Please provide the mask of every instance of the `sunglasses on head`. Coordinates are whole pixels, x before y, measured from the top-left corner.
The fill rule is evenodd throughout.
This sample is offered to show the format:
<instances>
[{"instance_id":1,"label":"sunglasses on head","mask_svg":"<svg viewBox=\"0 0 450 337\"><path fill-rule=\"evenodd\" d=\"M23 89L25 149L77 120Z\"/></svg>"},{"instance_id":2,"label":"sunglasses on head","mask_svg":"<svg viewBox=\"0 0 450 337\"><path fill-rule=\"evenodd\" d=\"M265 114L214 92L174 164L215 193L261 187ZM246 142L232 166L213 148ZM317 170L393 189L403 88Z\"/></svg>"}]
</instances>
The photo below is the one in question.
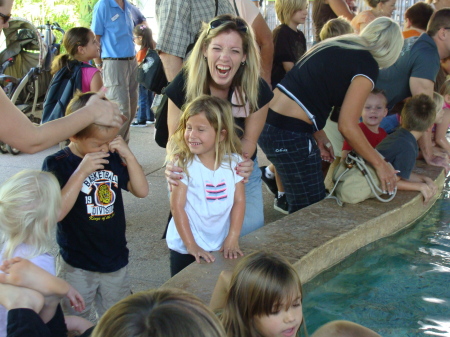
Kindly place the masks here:
<instances>
[{"instance_id":1,"label":"sunglasses on head","mask_svg":"<svg viewBox=\"0 0 450 337\"><path fill-rule=\"evenodd\" d=\"M236 24L237 30L243 32L243 33L247 33L248 29L248 27L246 23L242 19L236 18L234 19L218 19L211 21L209 25L208 33L209 35L210 30L217 28L227 23L232 22Z\"/></svg>"},{"instance_id":2,"label":"sunglasses on head","mask_svg":"<svg viewBox=\"0 0 450 337\"><path fill-rule=\"evenodd\" d=\"M3 20L3 24L5 24L10 20L11 16L11 14L9 15L7 15L0 13L0 16Z\"/></svg>"}]
</instances>

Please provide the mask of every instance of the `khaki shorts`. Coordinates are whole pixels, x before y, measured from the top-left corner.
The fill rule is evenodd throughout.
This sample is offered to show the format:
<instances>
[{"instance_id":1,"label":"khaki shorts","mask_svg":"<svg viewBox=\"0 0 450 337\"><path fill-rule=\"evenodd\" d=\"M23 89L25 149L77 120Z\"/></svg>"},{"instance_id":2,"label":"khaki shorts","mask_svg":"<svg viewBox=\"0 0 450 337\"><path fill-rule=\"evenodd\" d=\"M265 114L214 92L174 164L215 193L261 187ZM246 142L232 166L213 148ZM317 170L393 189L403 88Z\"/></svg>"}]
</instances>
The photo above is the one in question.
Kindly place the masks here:
<instances>
[{"instance_id":1,"label":"khaki shorts","mask_svg":"<svg viewBox=\"0 0 450 337\"><path fill-rule=\"evenodd\" d=\"M91 313L93 307L98 320L109 308L122 299L130 295L131 291L130 282L128 274L128 265L115 272L109 273L104 273L87 271L82 269L76 268L66 263L59 254L56 259L56 270L57 276L65 280L70 284L83 296L86 307L84 311L80 313L76 312L71 306L70 301L66 298L63 299L61 304L65 315L74 315L82 317L89 320L92 318Z\"/></svg>"}]
</instances>

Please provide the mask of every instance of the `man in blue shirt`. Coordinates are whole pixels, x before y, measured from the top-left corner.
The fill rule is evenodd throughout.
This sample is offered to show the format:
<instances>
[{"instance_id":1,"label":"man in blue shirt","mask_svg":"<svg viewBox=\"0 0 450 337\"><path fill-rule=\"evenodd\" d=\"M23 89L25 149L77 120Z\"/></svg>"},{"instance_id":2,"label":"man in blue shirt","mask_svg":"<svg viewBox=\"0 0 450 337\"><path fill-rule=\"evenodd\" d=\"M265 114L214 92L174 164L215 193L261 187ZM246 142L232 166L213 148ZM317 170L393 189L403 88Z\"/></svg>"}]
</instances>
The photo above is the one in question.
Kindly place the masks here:
<instances>
[{"instance_id":1,"label":"man in blue shirt","mask_svg":"<svg viewBox=\"0 0 450 337\"><path fill-rule=\"evenodd\" d=\"M135 58L135 49L133 41L133 29L134 25L130 9L130 4L125 0L99 0L94 8L93 17L91 28L102 47L101 54L101 59L94 59L96 65L103 73L104 86L108 89L106 93L107 98L118 103L121 111L128 119L123 125L119 133L128 143L129 139L129 126L136 113L138 97L138 85L135 74L137 66Z\"/></svg>"}]
</instances>

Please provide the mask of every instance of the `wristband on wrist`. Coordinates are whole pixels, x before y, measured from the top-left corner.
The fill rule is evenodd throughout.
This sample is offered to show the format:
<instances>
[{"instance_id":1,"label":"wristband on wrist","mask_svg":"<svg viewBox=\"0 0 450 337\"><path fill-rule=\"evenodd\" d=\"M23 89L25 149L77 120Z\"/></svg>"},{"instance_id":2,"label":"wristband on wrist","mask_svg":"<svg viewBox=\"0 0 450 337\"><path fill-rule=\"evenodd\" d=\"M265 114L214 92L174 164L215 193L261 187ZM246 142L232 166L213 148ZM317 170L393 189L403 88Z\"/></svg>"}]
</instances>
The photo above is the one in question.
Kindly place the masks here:
<instances>
[{"instance_id":1,"label":"wristband on wrist","mask_svg":"<svg viewBox=\"0 0 450 337\"><path fill-rule=\"evenodd\" d=\"M97 67L101 67L103 63L95 63L96 68Z\"/></svg>"}]
</instances>

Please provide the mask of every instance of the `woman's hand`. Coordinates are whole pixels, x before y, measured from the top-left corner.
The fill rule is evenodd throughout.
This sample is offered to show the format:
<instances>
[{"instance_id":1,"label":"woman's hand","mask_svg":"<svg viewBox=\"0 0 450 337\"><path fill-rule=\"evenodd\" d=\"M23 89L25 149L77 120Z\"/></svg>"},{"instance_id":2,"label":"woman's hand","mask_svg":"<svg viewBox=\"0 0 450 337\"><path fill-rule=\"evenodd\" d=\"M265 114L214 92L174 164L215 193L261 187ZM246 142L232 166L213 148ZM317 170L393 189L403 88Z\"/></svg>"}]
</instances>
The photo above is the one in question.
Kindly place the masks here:
<instances>
[{"instance_id":1,"label":"woman's hand","mask_svg":"<svg viewBox=\"0 0 450 337\"><path fill-rule=\"evenodd\" d=\"M105 94L100 92L90 97L86 105L91 108L94 114L94 124L96 124L120 128L127 119L128 118L120 113L119 107L116 103L104 100Z\"/></svg>"},{"instance_id":2,"label":"woman's hand","mask_svg":"<svg viewBox=\"0 0 450 337\"><path fill-rule=\"evenodd\" d=\"M396 171L391 164L383 160L379 166L375 168L377 173L377 175L381 183L381 188L383 192L386 192L391 195L393 194L395 187L397 187L397 181L398 179L397 174L400 171Z\"/></svg>"},{"instance_id":3,"label":"woman's hand","mask_svg":"<svg viewBox=\"0 0 450 337\"><path fill-rule=\"evenodd\" d=\"M254 161L250 159L248 153L244 153L243 156L243 161L239 163L238 164L235 169L236 169L236 173L240 176L243 177L242 183L247 183L252 172L253 172L254 166Z\"/></svg>"},{"instance_id":4,"label":"woman's hand","mask_svg":"<svg viewBox=\"0 0 450 337\"><path fill-rule=\"evenodd\" d=\"M169 185L170 192L172 192L172 185L177 186L178 186L178 181L182 179L183 175L181 174L183 171L180 167L176 166L173 162L168 162L166 165L165 173L166 179Z\"/></svg>"},{"instance_id":5,"label":"woman's hand","mask_svg":"<svg viewBox=\"0 0 450 337\"><path fill-rule=\"evenodd\" d=\"M334 151L331 143L323 130L322 130L315 132L313 135L316 141L320 151L322 160L330 163L334 161L335 157L334 155Z\"/></svg>"},{"instance_id":6,"label":"woman's hand","mask_svg":"<svg viewBox=\"0 0 450 337\"><path fill-rule=\"evenodd\" d=\"M82 312L85 308L85 304L84 300L82 296L76 289L71 286L70 286L69 290L66 296L70 301L71 305L74 310L78 312Z\"/></svg>"}]
</instances>

